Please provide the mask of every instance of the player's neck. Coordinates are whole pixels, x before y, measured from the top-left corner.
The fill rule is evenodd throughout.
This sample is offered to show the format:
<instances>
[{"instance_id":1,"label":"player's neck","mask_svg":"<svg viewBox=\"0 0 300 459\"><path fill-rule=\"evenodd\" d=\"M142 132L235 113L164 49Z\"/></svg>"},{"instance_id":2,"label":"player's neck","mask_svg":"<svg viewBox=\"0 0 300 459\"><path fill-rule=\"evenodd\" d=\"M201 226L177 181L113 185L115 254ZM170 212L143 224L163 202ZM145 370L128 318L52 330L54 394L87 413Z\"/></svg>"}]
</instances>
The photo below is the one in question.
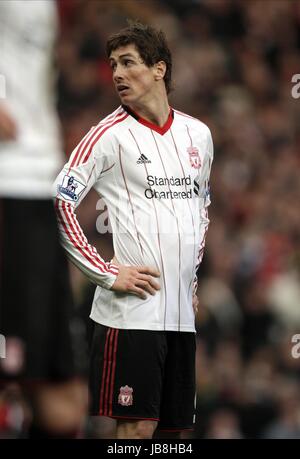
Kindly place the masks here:
<instances>
[{"instance_id":1,"label":"player's neck","mask_svg":"<svg viewBox=\"0 0 300 459\"><path fill-rule=\"evenodd\" d=\"M141 117L146 120L158 126L162 127L167 121L170 112L170 108L167 96L161 97L162 95L158 93L157 97L152 97L150 100L144 101L140 103L130 104L129 108L131 109Z\"/></svg>"}]
</instances>

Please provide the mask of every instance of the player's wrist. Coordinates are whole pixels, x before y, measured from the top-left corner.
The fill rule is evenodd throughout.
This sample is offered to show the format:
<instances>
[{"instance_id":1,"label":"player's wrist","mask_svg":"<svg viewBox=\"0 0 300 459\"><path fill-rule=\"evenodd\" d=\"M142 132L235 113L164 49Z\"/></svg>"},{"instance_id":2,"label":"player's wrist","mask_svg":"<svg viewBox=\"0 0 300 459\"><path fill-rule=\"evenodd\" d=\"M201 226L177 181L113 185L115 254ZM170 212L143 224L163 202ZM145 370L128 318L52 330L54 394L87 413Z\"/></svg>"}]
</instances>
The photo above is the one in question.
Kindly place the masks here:
<instances>
[{"instance_id":1,"label":"player's wrist","mask_svg":"<svg viewBox=\"0 0 300 459\"><path fill-rule=\"evenodd\" d=\"M107 262L106 265L108 272L116 275L117 276L119 272L119 266L115 264L110 261L111 262Z\"/></svg>"}]
</instances>

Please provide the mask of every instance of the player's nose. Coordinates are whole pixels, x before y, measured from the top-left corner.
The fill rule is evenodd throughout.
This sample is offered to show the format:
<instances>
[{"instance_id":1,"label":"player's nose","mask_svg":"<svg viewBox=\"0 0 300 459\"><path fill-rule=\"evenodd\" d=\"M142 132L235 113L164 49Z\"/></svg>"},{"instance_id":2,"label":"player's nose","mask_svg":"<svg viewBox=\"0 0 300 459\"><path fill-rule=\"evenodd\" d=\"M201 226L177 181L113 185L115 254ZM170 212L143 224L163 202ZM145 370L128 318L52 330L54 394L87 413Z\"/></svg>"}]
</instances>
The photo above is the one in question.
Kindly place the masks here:
<instances>
[{"instance_id":1,"label":"player's nose","mask_svg":"<svg viewBox=\"0 0 300 459\"><path fill-rule=\"evenodd\" d=\"M117 83L121 83L123 80L123 74L121 69L120 66L117 66L114 71L113 78L114 82Z\"/></svg>"}]
</instances>

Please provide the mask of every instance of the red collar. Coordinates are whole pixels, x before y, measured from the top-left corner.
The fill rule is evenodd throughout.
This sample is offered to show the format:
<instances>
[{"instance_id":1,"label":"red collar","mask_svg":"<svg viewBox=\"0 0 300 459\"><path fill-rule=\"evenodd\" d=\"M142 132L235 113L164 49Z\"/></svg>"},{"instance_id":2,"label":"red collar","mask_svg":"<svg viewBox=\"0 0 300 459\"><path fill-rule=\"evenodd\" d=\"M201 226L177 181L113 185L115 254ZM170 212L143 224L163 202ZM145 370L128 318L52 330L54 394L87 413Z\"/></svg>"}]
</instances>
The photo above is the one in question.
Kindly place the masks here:
<instances>
[{"instance_id":1,"label":"red collar","mask_svg":"<svg viewBox=\"0 0 300 459\"><path fill-rule=\"evenodd\" d=\"M174 113L172 108L170 108L170 110L168 118L163 126L159 126L143 118L137 113L135 112L130 108L128 106L122 105L125 111L135 118L138 122L155 131L162 135L163 135L168 131L172 124L174 117Z\"/></svg>"}]
</instances>

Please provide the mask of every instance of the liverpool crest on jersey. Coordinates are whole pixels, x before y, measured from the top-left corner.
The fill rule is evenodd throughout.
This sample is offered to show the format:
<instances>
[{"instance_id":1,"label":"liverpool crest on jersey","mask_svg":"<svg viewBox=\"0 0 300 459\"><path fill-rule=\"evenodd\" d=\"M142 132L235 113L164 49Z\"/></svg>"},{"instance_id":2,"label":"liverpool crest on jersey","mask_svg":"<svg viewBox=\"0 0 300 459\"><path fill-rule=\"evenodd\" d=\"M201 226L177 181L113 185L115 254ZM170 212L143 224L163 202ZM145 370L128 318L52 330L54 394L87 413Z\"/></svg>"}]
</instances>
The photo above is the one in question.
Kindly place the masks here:
<instances>
[{"instance_id":1,"label":"liverpool crest on jersey","mask_svg":"<svg viewBox=\"0 0 300 459\"><path fill-rule=\"evenodd\" d=\"M195 147L191 146L187 148L187 151L189 155L190 163L193 168L198 169L201 167L201 160L199 154L199 150Z\"/></svg>"},{"instance_id":2,"label":"liverpool crest on jersey","mask_svg":"<svg viewBox=\"0 0 300 459\"><path fill-rule=\"evenodd\" d=\"M118 398L118 403L122 405L123 406L129 406L133 404L133 397L132 392L133 394L133 389L127 385L125 386L120 388L120 390Z\"/></svg>"}]
</instances>

